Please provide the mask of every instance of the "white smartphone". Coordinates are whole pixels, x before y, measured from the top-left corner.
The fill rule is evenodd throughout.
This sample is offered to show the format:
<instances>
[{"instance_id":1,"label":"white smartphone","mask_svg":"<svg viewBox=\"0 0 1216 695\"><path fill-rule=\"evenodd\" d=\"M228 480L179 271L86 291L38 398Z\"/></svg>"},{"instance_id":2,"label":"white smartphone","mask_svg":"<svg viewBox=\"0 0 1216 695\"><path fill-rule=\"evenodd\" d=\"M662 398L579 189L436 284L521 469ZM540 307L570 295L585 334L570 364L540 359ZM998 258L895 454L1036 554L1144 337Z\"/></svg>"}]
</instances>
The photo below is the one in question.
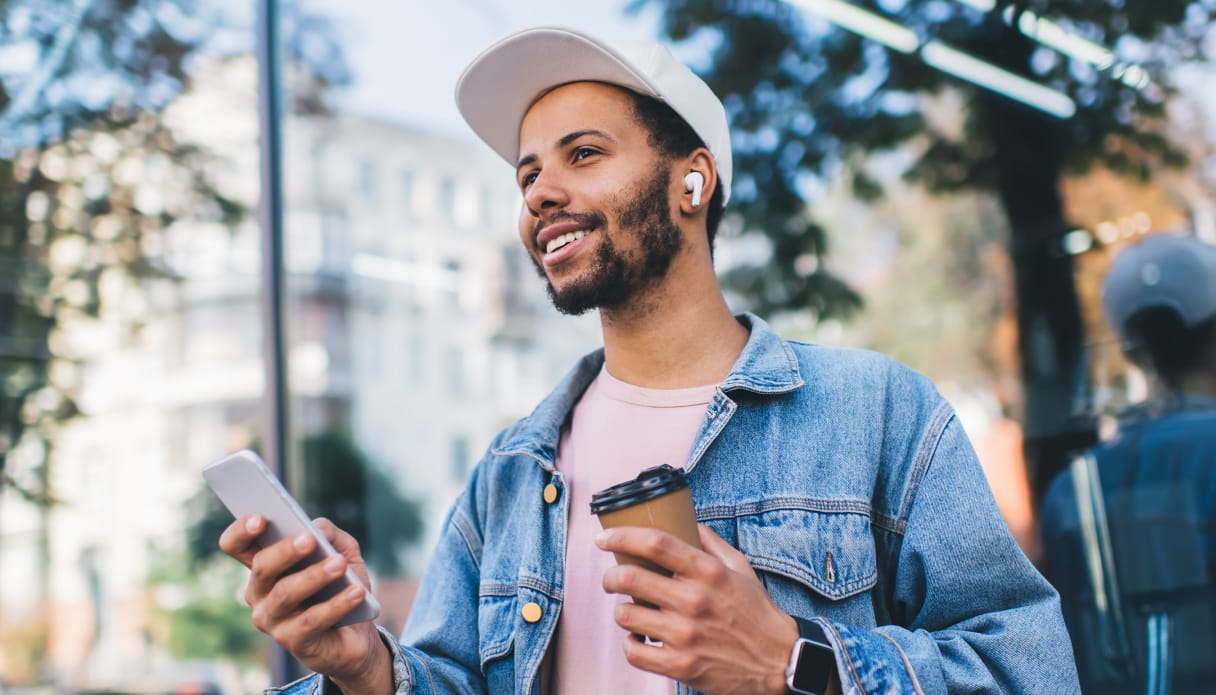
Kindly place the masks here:
<instances>
[{"instance_id":1,"label":"white smartphone","mask_svg":"<svg viewBox=\"0 0 1216 695\"><path fill-rule=\"evenodd\" d=\"M298 571L339 553L313 525L305 512L255 452L248 450L241 450L207 466L203 471L203 478L236 519L247 513L260 513L267 521L266 529L259 538L259 544L265 547L304 531L310 532L318 542L314 551L290 570ZM380 605L368 589L365 593L364 601L338 622L338 626L373 620L380 614ZM344 575L325 587L306 602L310 605L327 600L353 585L362 585L349 566Z\"/></svg>"}]
</instances>

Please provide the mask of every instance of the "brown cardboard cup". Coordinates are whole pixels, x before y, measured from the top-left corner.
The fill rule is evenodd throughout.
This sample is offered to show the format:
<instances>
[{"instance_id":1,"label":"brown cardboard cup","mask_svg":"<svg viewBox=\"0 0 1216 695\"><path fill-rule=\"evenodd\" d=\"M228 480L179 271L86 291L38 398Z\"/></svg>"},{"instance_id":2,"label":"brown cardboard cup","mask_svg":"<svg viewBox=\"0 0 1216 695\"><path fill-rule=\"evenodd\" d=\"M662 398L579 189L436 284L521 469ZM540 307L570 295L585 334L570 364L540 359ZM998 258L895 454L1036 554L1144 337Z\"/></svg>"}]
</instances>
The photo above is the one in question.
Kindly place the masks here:
<instances>
[{"instance_id":1,"label":"brown cardboard cup","mask_svg":"<svg viewBox=\"0 0 1216 695\"><path fill-rule=\"evenodd\" d=\"M683 469L663 465L644 470L634 479L593 494L591 504L591 512L597 515L602 527L606 529L627 526L656 528L668 532L696 548L701 548L692 497ZM670 577L671 572L642 558L627 554L615 553L618 564L633 564Z\"/></svg>"}]
</instances>

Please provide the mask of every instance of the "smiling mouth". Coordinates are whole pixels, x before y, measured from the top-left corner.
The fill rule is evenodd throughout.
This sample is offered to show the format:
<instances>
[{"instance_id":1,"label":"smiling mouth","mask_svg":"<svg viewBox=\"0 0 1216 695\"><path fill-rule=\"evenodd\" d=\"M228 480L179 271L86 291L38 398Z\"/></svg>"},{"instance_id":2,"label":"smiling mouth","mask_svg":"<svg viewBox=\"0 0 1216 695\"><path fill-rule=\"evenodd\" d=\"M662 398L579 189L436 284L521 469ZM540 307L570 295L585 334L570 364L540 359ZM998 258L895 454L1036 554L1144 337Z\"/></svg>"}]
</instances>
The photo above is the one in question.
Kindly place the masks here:
<instances>
[{"instance_id":1,"label":"smiling mouth","mask_svg":"<svg viewBox=\"0 0 1216 695\"><path fill-rule=\"evenodd\" d=\"M568 244L583 238L587 236L590 232L587 230L577 230L557 237L548 242L545 249L545 254L550 254L562 248Z\"/></svg>"}]
</instances>

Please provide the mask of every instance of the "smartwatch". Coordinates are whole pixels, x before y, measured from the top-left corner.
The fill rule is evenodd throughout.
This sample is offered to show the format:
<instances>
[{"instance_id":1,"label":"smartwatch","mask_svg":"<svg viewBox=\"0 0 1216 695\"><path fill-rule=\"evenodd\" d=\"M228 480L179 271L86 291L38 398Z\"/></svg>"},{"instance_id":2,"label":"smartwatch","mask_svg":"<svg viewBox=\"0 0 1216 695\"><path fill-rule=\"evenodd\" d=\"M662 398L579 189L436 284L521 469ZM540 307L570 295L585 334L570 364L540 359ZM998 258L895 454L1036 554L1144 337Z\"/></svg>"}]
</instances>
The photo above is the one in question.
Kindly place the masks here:
<instances>
[{"instance_id":1,"label":"smartwatch","mask_svg":"<svg viewBox=\"0 0 1216 695\"><path fill-rule=\"evenodd\" d=\"M799 629L800 637L794 644L786 672L786 684L789 692L801 695L825 695L836 667L834 652L821 626L813 621L794 617Z\"/></svg>"}]
</instances>

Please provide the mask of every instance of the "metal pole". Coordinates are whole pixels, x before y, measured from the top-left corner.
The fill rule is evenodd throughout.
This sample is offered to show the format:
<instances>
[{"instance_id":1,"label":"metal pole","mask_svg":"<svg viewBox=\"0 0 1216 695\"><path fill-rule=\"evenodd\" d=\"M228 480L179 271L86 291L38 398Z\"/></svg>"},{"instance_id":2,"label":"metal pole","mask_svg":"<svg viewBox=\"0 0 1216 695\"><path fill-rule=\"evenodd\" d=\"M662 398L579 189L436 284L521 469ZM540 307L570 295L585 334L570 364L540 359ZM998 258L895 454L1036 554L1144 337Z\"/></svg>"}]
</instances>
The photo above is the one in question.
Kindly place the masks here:
<instances>
[{"instance_id":1,"label":"metal pole","mask_svg":"<svg viewBox=\"0 0 1216 695\"><path fill-rule=\"evenodd\" d=\"M282 150L282 88L281 75L282 49L278 0L258 0L256 32L259 94L260 168L261 192L259 210L262 244L260 308L263 331L263 355L265 380L263 453L266 462L289 489L287 458L288 397L285 370L283 241ZM288 652L276 644L272 645L269 663L273 684L284 684L293 679L294 663Z\"/></svg>"}]
</instances>

